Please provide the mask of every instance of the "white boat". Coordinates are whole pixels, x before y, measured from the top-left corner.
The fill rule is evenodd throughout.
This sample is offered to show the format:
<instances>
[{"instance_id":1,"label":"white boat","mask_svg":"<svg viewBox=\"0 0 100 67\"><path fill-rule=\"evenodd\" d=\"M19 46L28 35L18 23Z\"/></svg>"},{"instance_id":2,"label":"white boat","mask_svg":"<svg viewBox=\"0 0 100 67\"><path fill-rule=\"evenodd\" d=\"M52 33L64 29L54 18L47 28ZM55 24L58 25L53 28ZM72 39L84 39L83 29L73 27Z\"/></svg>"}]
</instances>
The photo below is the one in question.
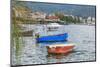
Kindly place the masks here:
<instances>
[{"instance_id":1,"label":"white boat","mask_svg":"<svg viewBox=\"0 0 100 67\"><path fill-rule=\"evenodd\" d=\"M49 31L56 31L62 28L63 26L64 25L60 25L57 23L51 23L47 25L48 32Z\"/></svg>"}]
</instances>

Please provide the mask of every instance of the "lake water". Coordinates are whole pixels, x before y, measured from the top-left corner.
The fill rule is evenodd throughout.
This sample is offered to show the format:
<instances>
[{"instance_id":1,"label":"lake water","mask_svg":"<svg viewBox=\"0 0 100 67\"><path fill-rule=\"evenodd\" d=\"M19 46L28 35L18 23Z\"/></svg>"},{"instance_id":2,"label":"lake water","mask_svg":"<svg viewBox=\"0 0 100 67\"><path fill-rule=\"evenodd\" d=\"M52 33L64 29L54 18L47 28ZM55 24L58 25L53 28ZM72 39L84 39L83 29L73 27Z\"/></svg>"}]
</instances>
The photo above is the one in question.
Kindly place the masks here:
<instances>
[{"instance_id":1,"label":"lake water","mask_svg":"<svg viewBox=\"0 0 100 67\"><path fill-rule=\"evenodd\" d=\"M40 64L55 63L70 62L88 61L95 61L95 26L81 25L65 25L65 31L68 32L69 35L68 42L75 43L75 47L72 53L71 53L67 55L56 55L48 56L47 50L46 47L41 46L41 44L36 44L35 41L34 37L24 37L22 38L24 43L24 44L21 45L21 48L19 56L18 55L16 59L15 51L15 47L13 48L12 49L12 65L20 65L35 64ZM34 28L33 26L35 25L26 25L27 29L26 27L27 30Z\"/></svg>"}]
</instances>

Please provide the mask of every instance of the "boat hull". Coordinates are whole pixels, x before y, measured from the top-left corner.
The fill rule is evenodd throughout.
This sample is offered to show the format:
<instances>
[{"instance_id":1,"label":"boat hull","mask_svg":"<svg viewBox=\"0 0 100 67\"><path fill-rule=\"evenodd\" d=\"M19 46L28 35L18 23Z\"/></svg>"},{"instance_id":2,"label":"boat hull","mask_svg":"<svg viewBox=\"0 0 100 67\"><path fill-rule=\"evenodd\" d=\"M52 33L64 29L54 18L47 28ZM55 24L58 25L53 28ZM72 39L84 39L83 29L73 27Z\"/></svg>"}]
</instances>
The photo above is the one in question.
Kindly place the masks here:
<instances>
[{"instance_id":1,"label":"boat hull","mask_svg":"<svg viewBox=\"0 0 100 67\"><path fill-rule=\"evenodd\" d=\"M47 46L47 49L48 53L57 54L64 54L68 53L72 51L74 47L74 45L67 45L69 46L65 45L67 46L55 46L53 47Z\"/></svg>"},{"instance_id":2,"label":"boat hull","mask_svg":"<svg viewBox=\"0 0 100 67\"><path fill-rule=\"evenodd\" d=\"M36 42L41 42L54 41L66 41L68 37L68 33L64 33L64 34L55 35L47 36L40 37L36 39L38 41Z\"/></svg>"}]
</instances>

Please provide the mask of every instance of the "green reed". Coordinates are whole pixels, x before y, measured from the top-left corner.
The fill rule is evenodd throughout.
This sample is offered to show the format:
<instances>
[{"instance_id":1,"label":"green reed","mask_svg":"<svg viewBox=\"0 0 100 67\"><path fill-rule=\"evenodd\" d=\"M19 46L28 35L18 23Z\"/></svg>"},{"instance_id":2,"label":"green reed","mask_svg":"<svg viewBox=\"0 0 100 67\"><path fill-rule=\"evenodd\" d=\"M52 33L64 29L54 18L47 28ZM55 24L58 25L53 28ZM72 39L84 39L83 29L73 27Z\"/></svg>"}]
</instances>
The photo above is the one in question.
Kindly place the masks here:
<instances>
[{"instance_id":1,"label":"green reed","mask_svg":"<svg viewBox=\"0 0 100 67\"><path fill-rule=\"evenodd\" d=\"M14 49L15 49L16 62L18 65L20 63L20 59L19 56L21 55L21 51L22 43L21 44L22 40L22 37L21 39L19 32L20 34L21 28L18 23L16 19L15 12L16 11L12 10L13 15L12 18L12 39L13 43L12 41L13 45L12 45ZM15 47L16 48L14 48L14 47Z\"/></svg>"}]
</instances>

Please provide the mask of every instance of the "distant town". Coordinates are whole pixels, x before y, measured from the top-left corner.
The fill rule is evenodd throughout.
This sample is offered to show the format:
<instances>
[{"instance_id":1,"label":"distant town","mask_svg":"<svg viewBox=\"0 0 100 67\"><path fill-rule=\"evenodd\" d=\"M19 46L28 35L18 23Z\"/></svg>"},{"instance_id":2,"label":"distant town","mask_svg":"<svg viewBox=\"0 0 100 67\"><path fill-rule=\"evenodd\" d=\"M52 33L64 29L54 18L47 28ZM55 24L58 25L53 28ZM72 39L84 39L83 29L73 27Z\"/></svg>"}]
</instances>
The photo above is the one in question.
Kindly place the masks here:
<instances>
[{"instance_id":1,"label":"distant town","mask_svg":"<svg viewBox=\"0 0 100 67\"><path fill-rule=\"evenodd\" d=\"M62 24L70 24L70 23L73 23L76 24L76 23L80 23L80 24L92 24L92 25L95 25L95 17L91 17L90 15L89 17L85 17L85 18L84 17L74 16L74 15L67 15L67 14L63 14L63 13L51 13L51 14L47 14L43 12L27 12L27 11L25 11L22 13L20 11L16 11L15 15L16 14L16 16L17 18L20 18L20 19L24 17L24 20L25 18L31 21L33 21L33 23L38 22L38 23L40 22L40 24L45 23L45 22L58 22L58 23L62 23ZM26 12L27 12L27 13ZM26 14L26 15L25 15ZM32 22L31 23L32 23Z\"/></svg>"},{"instance_id":2,"label":"distant town","mask_svg":"<svg viewBox=\"0 0 100 67\"><path fill-rule=\"evenodd\" d=\"M95 17L90 16L86 17L73 15L69 14L66 14L62 12L57 11L59 12L46 13L42 11L31 11L33 10L28 8L24 6L23 7L23 2L21 5L16 3L17 2L13 3L12 13L14 13L12 15L13 21L15 17L16 21L16 22L20 23L31 24L39 24L52 23L50 22L55 23L56 22L62 24L82 24L91 25L95 25L96 19ZM15 7L14 4L17 4Z\"/></svg>"}]
</instances>

